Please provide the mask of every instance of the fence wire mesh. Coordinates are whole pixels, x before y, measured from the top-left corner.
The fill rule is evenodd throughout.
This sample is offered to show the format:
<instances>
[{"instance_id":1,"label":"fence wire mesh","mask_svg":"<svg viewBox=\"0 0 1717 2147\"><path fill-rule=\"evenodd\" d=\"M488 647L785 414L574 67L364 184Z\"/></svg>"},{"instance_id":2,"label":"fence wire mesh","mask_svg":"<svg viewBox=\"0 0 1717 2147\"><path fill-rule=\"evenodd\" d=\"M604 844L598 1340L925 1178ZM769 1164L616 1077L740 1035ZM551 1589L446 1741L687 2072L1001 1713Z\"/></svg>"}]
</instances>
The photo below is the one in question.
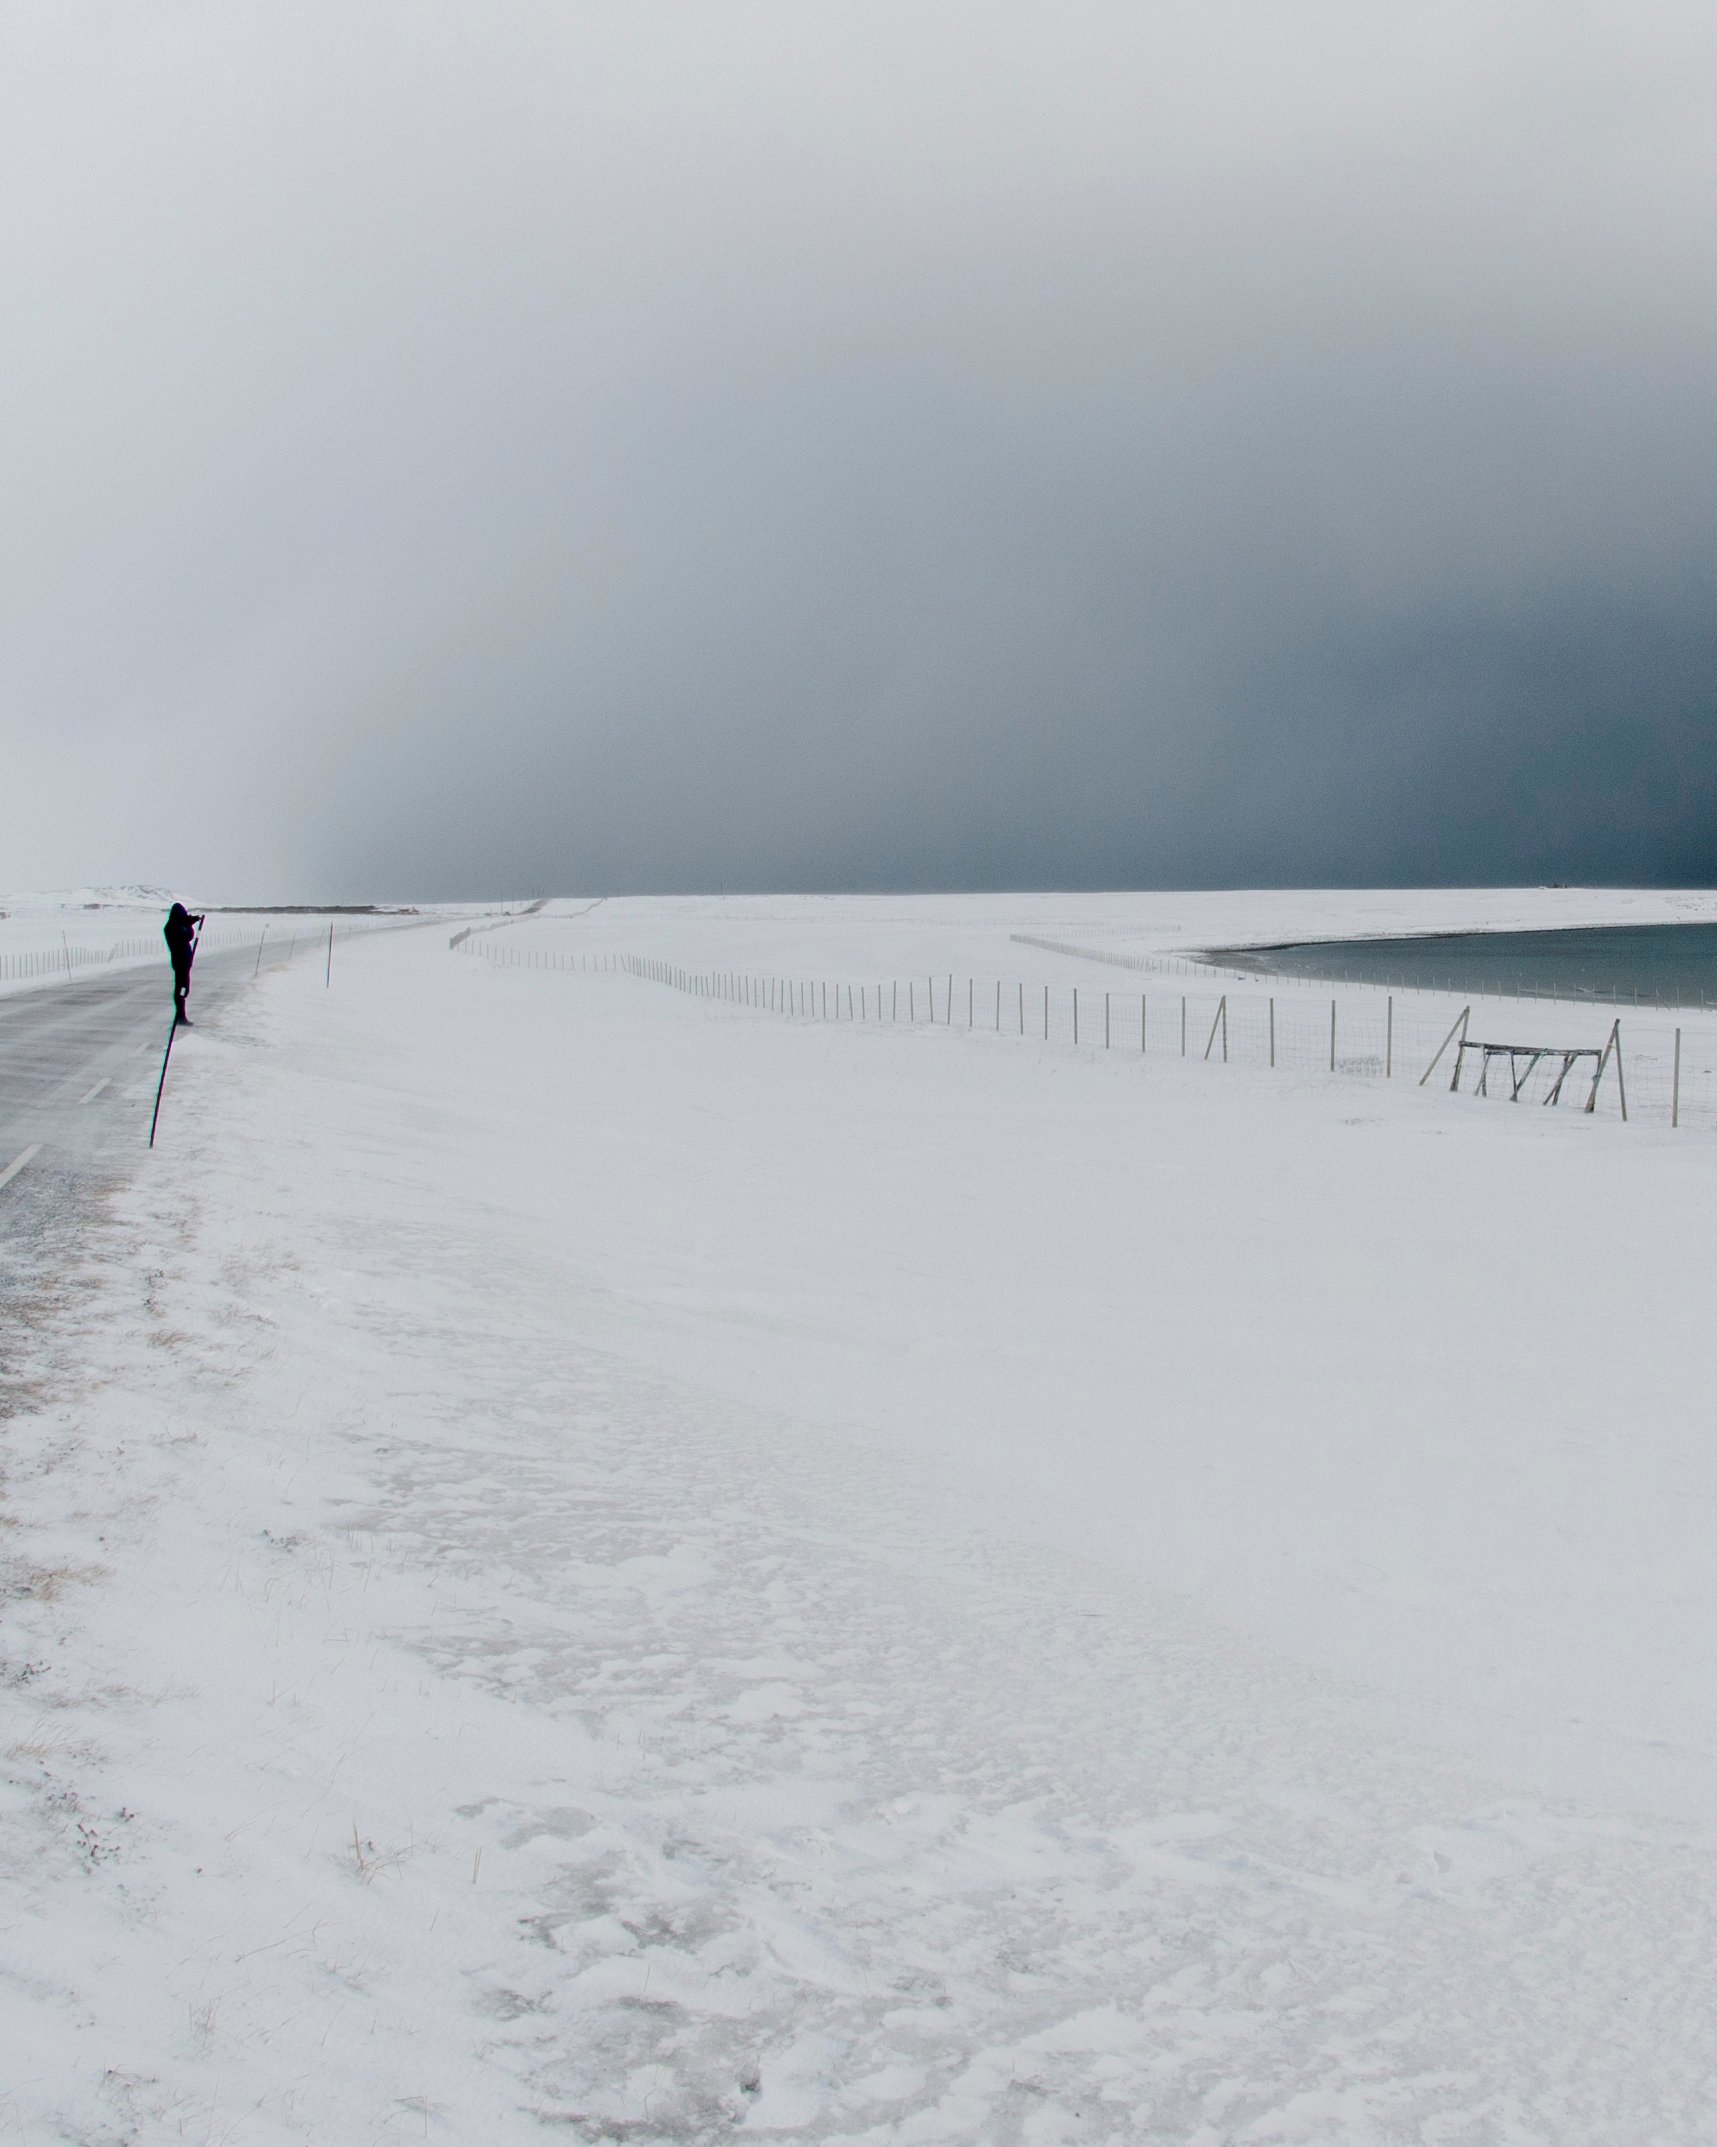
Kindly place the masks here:
<instances>
[{"instance_id":1,"label":"fence wire mesh","mask_svg":"<svg viewBox=\"0 0 1717 2147\"><path fill-rule=\"evenodd\" d=\"M1485 1068L1473 1045L1513 1047L1513 1056L1491 1059L1482 1101L1583 1112L1640 1123L1717 1129L1717 1017L1698 1010L1632 1010L1582 1001L1514 999L1354 986L1331 992L1287 979L1271 992L1239 987L1188 964L1144 989L956 973L877 978L784 976L753 972L692 970L653 956L514 948L466 939L457 949L498 966L642 978L709 999L801 1021L952 1027L1013 1037L1057 1049L1295 1076L1398 1082L1447 1095L1455 1086L1459 1018L1465 1008L1467 1052L1459 1068L1459 1094L1475 1096ZM1615 1030L1619 1045L1593 1091L1594 1062ZM1565 1070L1564 1053L1587 1054ZM1116 964L1137 971L1139 959L1128 957Z\"/></svg>"}]
</instances>

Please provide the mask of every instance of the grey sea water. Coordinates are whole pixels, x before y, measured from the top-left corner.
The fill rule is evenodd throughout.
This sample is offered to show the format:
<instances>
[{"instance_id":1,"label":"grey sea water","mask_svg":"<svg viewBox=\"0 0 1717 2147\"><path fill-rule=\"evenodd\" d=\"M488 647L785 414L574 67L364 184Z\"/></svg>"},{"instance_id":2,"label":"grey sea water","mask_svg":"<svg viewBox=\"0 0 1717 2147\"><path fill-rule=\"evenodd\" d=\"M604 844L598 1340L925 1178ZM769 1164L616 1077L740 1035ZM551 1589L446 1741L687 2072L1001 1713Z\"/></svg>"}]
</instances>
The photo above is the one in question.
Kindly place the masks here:
<instances>
[{"instance_id":1,"label":"grey sea water","mask_svg":"<svg viewBox=\"0 0 1717 2147\"><path fill-rule=\"evenodd\" d=\"M1675 924L1426 935L1211 949L1205 957L1224 966L1268 974L1470 992L1596 1000L1608 1003L1717 1006L1717 923Z\"/></svg>"}]
</instances>

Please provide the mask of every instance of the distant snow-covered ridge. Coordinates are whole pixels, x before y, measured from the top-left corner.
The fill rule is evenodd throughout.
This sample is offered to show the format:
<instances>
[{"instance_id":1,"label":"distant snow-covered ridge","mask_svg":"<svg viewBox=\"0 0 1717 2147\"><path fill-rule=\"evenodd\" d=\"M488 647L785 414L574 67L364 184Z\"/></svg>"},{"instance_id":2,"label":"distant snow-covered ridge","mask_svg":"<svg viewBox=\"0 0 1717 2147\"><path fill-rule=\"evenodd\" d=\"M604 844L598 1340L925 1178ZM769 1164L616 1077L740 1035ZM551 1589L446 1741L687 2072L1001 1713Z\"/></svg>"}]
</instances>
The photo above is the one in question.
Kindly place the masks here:
<instances>
[{"instance_id":1,"label":"distant snow-covered ridge","mask_svg":"<svg viewBox=\"0 0 1717 2147\"><path fill-rule=\"evenodd\" d=\"M1040 950L1142 973L1173 974L1209 977L1215 973L1215 966L1186 956L1170 954L1122 953L1102 950L1026 933L1009 934L1011 942Z\"/></svg>"}]
</instances>

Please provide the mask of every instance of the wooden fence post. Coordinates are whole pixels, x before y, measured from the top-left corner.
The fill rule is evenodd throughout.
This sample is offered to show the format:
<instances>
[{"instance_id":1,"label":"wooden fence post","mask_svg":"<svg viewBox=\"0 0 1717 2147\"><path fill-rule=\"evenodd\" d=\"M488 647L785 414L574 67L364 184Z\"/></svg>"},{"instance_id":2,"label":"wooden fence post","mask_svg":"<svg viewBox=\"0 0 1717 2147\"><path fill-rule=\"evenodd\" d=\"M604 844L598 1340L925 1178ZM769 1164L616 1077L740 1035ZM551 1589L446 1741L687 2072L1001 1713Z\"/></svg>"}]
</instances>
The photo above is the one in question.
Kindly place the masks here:
<instances>
[{"instance_id":1,"label":"wooden fence post","mask_svg":"<svg viewBox=\"0 0 1717 2147\"><path fill-rule=\"evenodd\" d=\"M1586 1108L1588 1113L1594 1112L1599 1086L1605 1066L1613 1053L1615 1060L1622 1121L1627 1122L1627 1109L1621 1047L1619 1017L1613 1023L1611 1034L1600 1056Z\"/></svg>"},{"instance_id":2,"label":"wooden fence post","mask_svg":"<svg viewBox=\"0 0 1717 2147\"><path fill-rule=\"evenodd\" d=\"M1459 1033L1464 1044L1471 1009L1469 1003L1457 1017L1417 1085L1422 1086L1426 1084L1449 1045ZM1460 1054L1457 1050L1455 1079L1458 1083L1460 1072Z\"/></svg>"}]
</instances>

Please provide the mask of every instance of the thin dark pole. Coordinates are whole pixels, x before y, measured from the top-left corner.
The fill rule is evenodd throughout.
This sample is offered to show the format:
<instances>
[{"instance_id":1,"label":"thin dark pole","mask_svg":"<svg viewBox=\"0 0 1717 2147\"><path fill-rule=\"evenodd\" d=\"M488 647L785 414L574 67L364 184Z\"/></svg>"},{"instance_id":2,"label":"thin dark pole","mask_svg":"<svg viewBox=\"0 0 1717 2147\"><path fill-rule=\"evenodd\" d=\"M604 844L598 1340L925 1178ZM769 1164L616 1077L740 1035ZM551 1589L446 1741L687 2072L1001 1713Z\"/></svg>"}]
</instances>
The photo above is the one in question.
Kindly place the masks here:
<instances>
[{"instance_id":1,"label":"thin dark pole","mask_svg":"<svg viewBox=\"0 0 1717 2147\"><path fill-rule=\"evenodd\" d=\"M334 933L334 926L332 918L329 925L326 974L325 979L325 988L331 987L331 962Z\"/></svg>"},{"instance_id":2,"label":"thin dark pole","mask_svg":"<svg viewBox=\"0 0 1717 2147\"><path fill-rule=\"evenodd\" d=\"M154 1142L168 1064L179 1021L176 1010L164 1053L151 1122L148 1145L152 1149Z\"/></svg>"}]
</instances>

